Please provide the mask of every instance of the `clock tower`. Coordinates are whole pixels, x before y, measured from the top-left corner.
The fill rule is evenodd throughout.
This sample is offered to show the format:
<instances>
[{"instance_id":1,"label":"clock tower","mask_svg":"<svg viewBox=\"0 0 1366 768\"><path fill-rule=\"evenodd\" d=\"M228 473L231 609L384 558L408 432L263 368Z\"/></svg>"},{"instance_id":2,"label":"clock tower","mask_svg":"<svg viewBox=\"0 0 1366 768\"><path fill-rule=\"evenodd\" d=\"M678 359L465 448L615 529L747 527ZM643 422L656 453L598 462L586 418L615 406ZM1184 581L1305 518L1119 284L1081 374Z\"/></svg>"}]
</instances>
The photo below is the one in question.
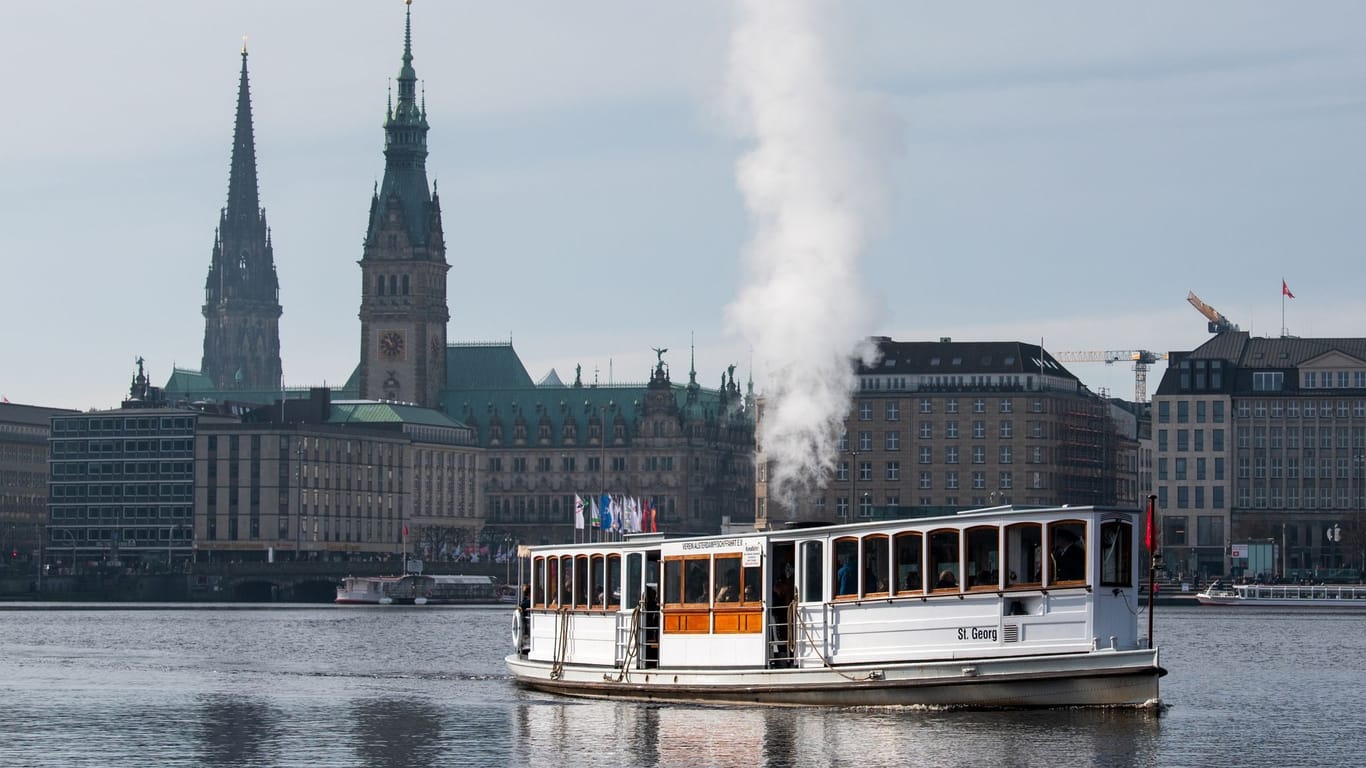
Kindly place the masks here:
<instances>
[{"instance_id":1,"label":"clock tower","mask_svg":"<svg viewBox=\"0 0 1366 768\"><path fill-rule=\"evenodd\" d=\"M362 272L361 339L359 394L362 399L396 400L436 408L446 383L446 328L449 318L446 283L448 273L438 194L429 189L425 168L428 126L424 102L418 101L411 41L411 4L406 10L404 48L400 72L397 79L397 102L391 101L385 120L385 172L373 195L360 267Z\"/></svg>"}]
</instances>

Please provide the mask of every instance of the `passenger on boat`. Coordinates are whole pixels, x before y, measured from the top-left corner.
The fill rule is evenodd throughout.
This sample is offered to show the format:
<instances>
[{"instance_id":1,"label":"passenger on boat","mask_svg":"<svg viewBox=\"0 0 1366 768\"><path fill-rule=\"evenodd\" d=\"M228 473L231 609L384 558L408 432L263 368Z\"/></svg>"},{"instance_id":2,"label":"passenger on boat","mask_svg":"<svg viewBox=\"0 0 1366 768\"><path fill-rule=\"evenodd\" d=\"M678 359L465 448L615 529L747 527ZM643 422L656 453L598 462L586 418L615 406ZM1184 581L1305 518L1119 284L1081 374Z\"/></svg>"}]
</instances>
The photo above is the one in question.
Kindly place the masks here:
<instances>
[{"instance_id":1,"label":"passenger on boat","mask_svg":"<svg viewBox=\"0 0 1366 768\"><path fill-rule=\"evenodd\" d=\"M730 571L725 575L726 582L717 591L715 598L716 602L737 602L739 599L739 593L738 574L734 571Z\"/></svg>"},{"instance_id":2,"label":"passenger on boat","mask_svg":"<svg viewBox=\"0 0 1366 768\"><path fill-rule=\"evenodd\" d=\"M842 561L840 566L837 571L837 594L840 596L857 595L856 570L850 557L846 556Z\"/></svg>"},{"instance_id":3,"label":"passenger on boat","mask_svg":"<svg viewBox=\"0 0 1366 768\"><path fill-rule=\"evenodd\" d=\"M957 586L956 578L952 571L946 569L940 572L935 588L953 588Z\"/></svg>"},{"instance_id":4,"label":"passenger on boat","mask_svg":"<svg viewBox=\"0 0 1366 768\"><path fill-rule=\"evenodd\" d=\"M1058 546L1054 553L1054 560L1055 578L1060 581L1073 580L1081 580L1085 578L1085 555L1077 536L1070 529L1060 528L1057 532L1056 539Z\"/></svg>"}]
</instances>

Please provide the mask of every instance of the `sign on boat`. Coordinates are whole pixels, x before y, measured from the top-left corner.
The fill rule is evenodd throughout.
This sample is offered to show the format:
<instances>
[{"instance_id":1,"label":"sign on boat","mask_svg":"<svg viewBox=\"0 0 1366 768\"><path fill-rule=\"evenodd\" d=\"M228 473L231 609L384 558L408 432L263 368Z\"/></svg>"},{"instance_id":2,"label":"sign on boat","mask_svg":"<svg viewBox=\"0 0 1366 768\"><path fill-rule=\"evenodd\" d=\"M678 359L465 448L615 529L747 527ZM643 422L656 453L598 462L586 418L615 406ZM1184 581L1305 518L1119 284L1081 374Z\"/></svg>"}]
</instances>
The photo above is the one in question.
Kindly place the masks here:
<instances>
[{"instance_id":1,"label":"sign on boat","mask_svg":"<svg viewBox=\"0 0 1366 768\"><path fill-rule=\"evenodd\" d=\"M1095 507L1015 508L1007 505L938 517L786 529L735 535L678 537L646 533L611 542L530 547L530 602L516 608L508 670L522 686L572 696L650 700L742 702L781 705L918 705L971 707L1154 706L1158 703L1159 651L1139 638L1137 510Z\"/></svg>"}]
</instances>

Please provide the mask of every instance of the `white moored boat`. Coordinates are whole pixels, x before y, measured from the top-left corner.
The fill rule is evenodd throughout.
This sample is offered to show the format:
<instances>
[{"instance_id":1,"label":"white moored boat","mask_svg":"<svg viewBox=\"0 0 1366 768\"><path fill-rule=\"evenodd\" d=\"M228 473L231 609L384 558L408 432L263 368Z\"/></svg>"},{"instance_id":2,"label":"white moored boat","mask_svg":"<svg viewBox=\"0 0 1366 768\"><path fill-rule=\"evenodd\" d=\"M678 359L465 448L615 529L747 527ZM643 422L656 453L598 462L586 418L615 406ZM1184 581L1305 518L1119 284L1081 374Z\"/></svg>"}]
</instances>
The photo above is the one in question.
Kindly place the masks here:
<instances>
[{"instance_id":1,"label":"white moored boat","mask_svg":"<svg viewBox=\"0 0 1366 768\"><path fill-rule=\"evenodd\" d=\"M1366 584L1348 585L1242 584L1229 586L1217 581L1195 596L1202 605L1223 606L1321 608L1352 610L1366 610Z\"/></svg>"},{"instance_id":2,"label":"white moored boat","mask_svg":"<svg viewBox=\"0 0 1366 768\"><path fill-rule=\"evenodd\" d=\"M798 705L916 705L990 707L1157 705L1160 668L1157 650L1139 645L1137 511L1090 507L1029 508L998 507L939 517L798 528L746 534L675 538L654 534L629 537L623 542L531 547L531 607L517 609L508 668L518 683L534 689L577 696L653 700L693 700Z\"/></svg>"},{"instance_id":3,"label":"white moored boat","mask_svg":"<svg viewBox=\"0 0 1366 768\"><path fill-rule=\"evenodd\" d=\"M393 602L389 591L400 582L400 576L384 576L362 577L348 576L337 586L335 603L350 605L368 605L389 604Z\"/></svg>"}]
</instances>

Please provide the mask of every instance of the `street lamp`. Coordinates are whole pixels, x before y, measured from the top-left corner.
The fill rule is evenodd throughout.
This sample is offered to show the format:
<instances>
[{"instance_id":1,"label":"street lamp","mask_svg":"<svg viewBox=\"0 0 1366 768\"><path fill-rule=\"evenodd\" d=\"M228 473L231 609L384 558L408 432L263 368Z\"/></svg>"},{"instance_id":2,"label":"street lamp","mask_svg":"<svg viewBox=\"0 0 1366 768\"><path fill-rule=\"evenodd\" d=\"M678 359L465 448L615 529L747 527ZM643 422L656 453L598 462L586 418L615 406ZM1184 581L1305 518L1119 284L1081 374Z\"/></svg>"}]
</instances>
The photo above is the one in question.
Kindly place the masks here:
<instances>
[{"instance_id":1,"label":"street lamp","mask_svg":"<svg viewBox=\"0 0 1366 768\"><path fill-rule=\"evenodd\" d=\"M852 509L855 504L858 497L857 490L857 485L858 471L857 464L858 450L851 450L849 453L851 457L848 469L851 487L850 497L843 516L844 522L848 522L851 515Z\"/></svg>"}]
</instances>

